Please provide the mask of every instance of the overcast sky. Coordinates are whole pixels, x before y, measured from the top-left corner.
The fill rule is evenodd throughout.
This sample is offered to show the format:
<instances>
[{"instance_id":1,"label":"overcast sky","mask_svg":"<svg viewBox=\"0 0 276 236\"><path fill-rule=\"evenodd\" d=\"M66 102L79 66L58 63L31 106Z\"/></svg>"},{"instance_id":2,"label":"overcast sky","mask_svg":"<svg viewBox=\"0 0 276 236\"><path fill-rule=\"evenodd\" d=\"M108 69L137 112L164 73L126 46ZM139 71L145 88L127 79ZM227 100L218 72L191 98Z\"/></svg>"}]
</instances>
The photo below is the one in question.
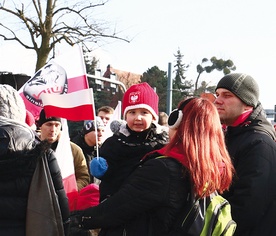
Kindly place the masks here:
<instances>
[{"instance_id":1,"label":"overcast sky","mask_svg":"<svg viewBox=\"0 0 276 236\"><path fill-rule=\"evenodd\" d=\"M112 40L99 49L95 43L93 55L99 59L99 66L103 71L108 64L117 69L128 71L141 74L153 66L158 66L162 71L167 71L169 62L175 63L175 55L179 47L183 56L183 62L190 65L187 75L188 79L196 80L196 66L205 57L209 59L213 56L224 59L231 59L237 67L236 71L249 74L256 79L260 87L260 100L266 108L274 109L276 102L275 92L276 88L275 61L276 55L276 0L270 0L174 0L170 1L160 0L111 0L104 6L99 8L92 13L97 17L110 22L110 27L115 27L121 36L125 36L131 39L130 43ZM16 73L34 73L34 53L24 50L14 44L0 41L0 71L10 71ZM201 78L214 86L223 75L222 72L207 74L202 74Z\"/></svg>"}]
</instances>

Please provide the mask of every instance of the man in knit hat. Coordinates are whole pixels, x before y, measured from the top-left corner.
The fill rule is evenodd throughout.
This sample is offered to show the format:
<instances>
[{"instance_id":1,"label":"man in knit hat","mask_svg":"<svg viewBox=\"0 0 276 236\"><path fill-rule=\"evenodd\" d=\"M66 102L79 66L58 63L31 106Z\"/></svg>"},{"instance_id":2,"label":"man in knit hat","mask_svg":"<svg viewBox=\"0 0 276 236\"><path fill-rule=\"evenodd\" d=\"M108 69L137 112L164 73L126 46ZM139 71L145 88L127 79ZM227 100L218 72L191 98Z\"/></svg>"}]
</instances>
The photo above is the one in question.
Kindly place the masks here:
<instances>
[{"instance_id":1,"label":"man in knit hat","mask_svg":"<svg viewBox=\"0 0 276 236\"><path fill-rule=\"evenodd\" d=\"M148 83L139 83L131 86L125 93L123 98L122 107L123 116L126 122L120 122L120 127L115 129L114 130L114 135L105 140L100 149L100 156L106 159L94 158L91 163L91 170L93 175L97 178L101 179L100 188L100 196L102 200L109 196L115 194L122 184L131 173L139 164L142 157L149 152L160 148L167 143L168 135L164 128L157 124L158 120L158 96Z\"/></svg>"},{"instance_id":2,"label":"man in knit hat","mask_svg":"<svg viewBox=\"0 0 276 236\"><path fill-rule=\"evenodd\" d=\"M246 74L236 73L225 75L218 83L216 89L216 99L214 103L219 113L221 122L225 130L226 143L236 171L236 176L229 191L225 195L231 205L233 219L237 222L237 229L234 236L242 235L243 236L276 235L275 221L276 217L276 153L275 132L271 124L266 118L265 113L259 100L259 88L257 82L250 76Z\"/></svg>"},{"instance_id":3,"label":"man in knit hat","mask_svg":"<svg viewBox=\"0 0 276 236\"><path fill-rule=\"evenodd\" d=\"M62 130L61 132L61 118L57 117L46 117L46 115L44 109L42 109L39 117L38 124L40 135L40 139L43 140L49 140L47 141L51 143L51 149L56 150ZM87 165L85 159L84 155L81 148L79 146L72 142L70 142L71 149L74 163L75 179L76 177L77 186L79 191L84 187L88 185L90 181L90 178Z\"/></svg>"},{"instance_id":4,"label":"man in knit hat","mask_svg":"<svg viewBox=\"0 0 276 236\"><path fill-rule=\"evenodd\" d=\"M73 138L72 137L72 142L73 142L79 146L82 150L84 154L88 168L89 169L90 162L98 153L96 152L98 147L102 144L102 141L105 127L103 122L101 118L97 116L96 116L95 120L90 120L86 121L81 131ZM90 173L90 183L94 182L94 178Z\"/></svg>"}]
</instances>

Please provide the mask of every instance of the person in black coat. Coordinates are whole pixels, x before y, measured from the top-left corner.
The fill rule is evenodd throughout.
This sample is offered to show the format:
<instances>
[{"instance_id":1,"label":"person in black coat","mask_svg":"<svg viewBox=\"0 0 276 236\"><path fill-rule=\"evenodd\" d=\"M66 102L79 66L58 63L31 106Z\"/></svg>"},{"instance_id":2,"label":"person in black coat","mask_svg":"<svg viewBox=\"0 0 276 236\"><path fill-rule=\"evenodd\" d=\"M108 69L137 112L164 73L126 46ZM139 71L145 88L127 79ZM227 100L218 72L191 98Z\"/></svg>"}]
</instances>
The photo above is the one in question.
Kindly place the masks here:
<instances>
[{"instance_id":1,"label":"person in black coat","mask_svg":"<svg viewBox=\"0 0 276 236\"><path fill-rule=\"evenodd\" d=\"M222 78L217 84L215 105L219 113L221 121L224 127L227 147L233 161L236 172L236 176L230 189L224 196L230 203L232 207L232 215L238 226L235 235L247 236L257 236L262 235L269 236L276 235L276 230L275 226L276 220L276 153L275 132L272 125L266 118L265 113L259 100L259 88L257 82L250 76L246 74L236 73L232 73Z\"/></svg>"},{"instance_id":2,"label":"person in black coat","mask_svg":"<svg viewBox=\"0 0 276 236\"><path fill-rule=\"evenodd\" d=\"M42 144L35 136L35 132L28 126L24 123L26 114L25 106L22 99L16 90L7 85L0 85L0 210L0 236L26 236L26 215L27 211L28 195L33 174L36 167L38 157L42 154L46 155L54 186L57 194L64 227L64 235L67 235L69 227L69 213L68 200L64 189L60 170L56 159L52 150L47 149L48 144ZM39 231L36 235L42 235Z\"/></svg>"},{"instance_id":3,"label":"person in black coat","mask_svg":"<svg viewBox=\"0 0 276 236\"><path fill-rule=\"evenodd\" d=\"M224 138L216 108L210 101L202 98L194 98L181 102L176 110L171 113L169 120L169 127L170 143L161 149L153 151L145 156L140 164L127 179L118 191L95 207L89 208L82 211L76 212L72 220L74 224L84 228L105 228L99 235L110 236L142 236L176 236L180 235L175 231L174 225L186 203L187 195L190 193L192 185L196 194L201 197L204 192L208 197L214 190L221 192L229 188L232 180L233 168L230 157L226 149ZM206 182L208 185L206 189Z\"/></svg>"}]
</instances>

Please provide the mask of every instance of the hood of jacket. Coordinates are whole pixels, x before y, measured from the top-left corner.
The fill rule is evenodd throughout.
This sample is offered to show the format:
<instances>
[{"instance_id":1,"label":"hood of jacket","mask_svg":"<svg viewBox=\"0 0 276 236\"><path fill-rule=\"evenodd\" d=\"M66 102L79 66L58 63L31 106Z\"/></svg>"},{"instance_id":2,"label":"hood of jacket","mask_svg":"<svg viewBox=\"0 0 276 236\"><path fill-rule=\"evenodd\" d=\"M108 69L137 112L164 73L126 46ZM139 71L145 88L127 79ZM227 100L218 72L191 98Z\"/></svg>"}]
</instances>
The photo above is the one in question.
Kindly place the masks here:
<instances>
[{"instance_id":1,"label":"hood of jacket","mask_svg":"<svg viewBox=\"0 0 276 236\"><path fill-rule=\"evenodd\" d=\"M1 116L0 119L0 157L12 153L19 152L23 152L29 150L30 150L34 147L35 141L35 135L34 131L29 128L26 124L18 122L15 121Z\"/></svg>"}]
</instances>

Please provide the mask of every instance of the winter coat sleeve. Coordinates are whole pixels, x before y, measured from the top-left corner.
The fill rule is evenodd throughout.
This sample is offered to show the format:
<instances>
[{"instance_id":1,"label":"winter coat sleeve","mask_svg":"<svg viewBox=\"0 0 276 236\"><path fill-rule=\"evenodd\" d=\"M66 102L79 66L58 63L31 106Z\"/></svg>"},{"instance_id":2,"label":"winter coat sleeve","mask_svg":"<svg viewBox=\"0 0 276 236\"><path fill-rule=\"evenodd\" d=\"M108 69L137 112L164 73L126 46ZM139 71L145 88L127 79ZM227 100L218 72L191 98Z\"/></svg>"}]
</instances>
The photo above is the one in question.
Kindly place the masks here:
<instances>
[{"instance_id":1,"label":"winter coat sleeve","mask_svg":"<svg viewBox=\"0 0 276 236\"><path fill-rule=\"evenodd\" d=\"M238 222L237 230L235 235L245 235L241 232L253 229L262 221L273 201L271 196L275 196L275 182L276 171L275 169L276 165L275 161L276 150L275 145L272 140L263 134L263 138L252 137L250 143L242 144L235 156L235 165L237 176L237 182L234 178L233 188L230 192L225 194L225 196L231 204L233 219Z\"/></svg>"},{"instance_id":2,"label":"winter coat sleeve","mask_svg":"<svg viewBox=\"0 0 276 236\"><path fill-rule=\"evenodd\" d=\"M88 170L88 169L84 155L81 148L79 146L72 142L70 142L72 152L74 163L74 167L77 184L78 189L79 191L84 187L88 185L90 181L90 176Z\"/></svg>"},{"instance_id":3,"label":"winter coat sleeve","mask_svg":"<svg viewBox=\"0 0 276 236\"><path fill-rule=\"evenodd\" d=\"M171 193L171 188L175 193L175 188L172 186L173 182L171 177L172 173L169 168L161 160L154 159L149 161L148 161L142 166L138 167L119 191L109 198L107 199L97 206L88 209L83 212L84 219L83 223L85 228L102 228L100 227L108 228L121 225L151 209L161 207L169 208L169 202L168 197Z\"/></svg>"}]
</instances>

